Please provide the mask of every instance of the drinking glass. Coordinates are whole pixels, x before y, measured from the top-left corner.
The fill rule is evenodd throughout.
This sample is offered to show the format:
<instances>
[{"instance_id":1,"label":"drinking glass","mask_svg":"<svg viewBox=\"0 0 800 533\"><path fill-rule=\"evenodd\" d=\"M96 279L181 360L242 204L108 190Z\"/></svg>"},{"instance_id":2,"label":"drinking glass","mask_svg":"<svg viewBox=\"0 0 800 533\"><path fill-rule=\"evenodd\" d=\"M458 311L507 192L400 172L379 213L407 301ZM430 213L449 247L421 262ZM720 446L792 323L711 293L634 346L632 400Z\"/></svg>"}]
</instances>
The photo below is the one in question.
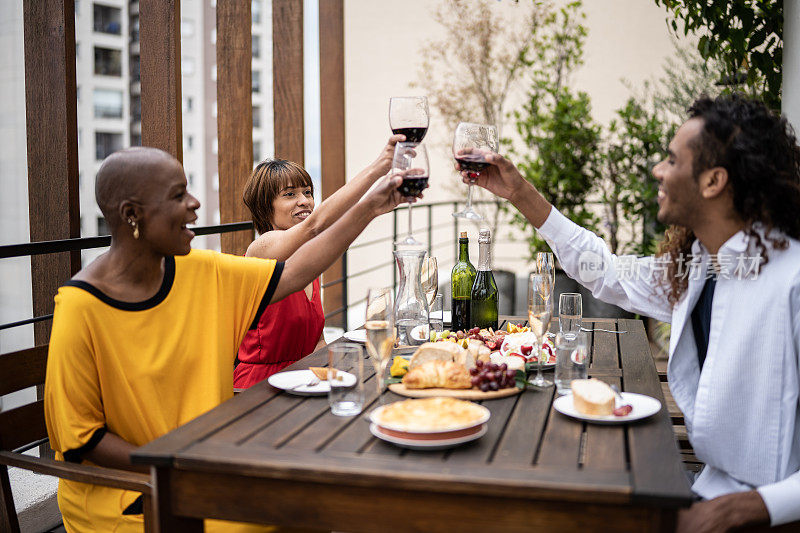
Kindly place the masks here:
<instances>
[{"instance_id":1,"label":"drinking glass","mask_svg":"<svg viewBox=\"0 0 800 533\"><path fill-rule=\"evenodd\" d=\"M482 220L482 216L473 209L472 202L473 183L482 170L486 168L485 155L498 150L498 136L496 126L462 122L457 127L454 135L453 148L453 153L456 160L460 165L462 171L467 171L470 181L466 206L461 212L453 213L454 217L476 220Z\"/></svg>"},{"instance_id":2,"label":"drinking glass","mask_svg":"<svg viewBox=\"0 0 800 533\"><path fill-rule=\"evenodd\" d=\"M432 331L441 332L444 328L444 324L443 295L437 293L430 307L429 314L429 324Z\"/></svg>"},{"instance_id":3,"label":"drinking glass","mask_svg":"<svg viewBox=\"0 0 800 533\"><path fill-rule=\"evenodd\" d=\"M390 97L389 115L390 127L394 134L404 134L406 137L406 142L415 143L421 142L425 136L429 125L429 111L427 97L423 96L416 96L412 97Z\"/></svg>"},{"instance_id":4,"label":"drinking glass","mask_svg":"<svg viewBox=\"0 0 800 533\"><path fill-rule=\"evenodd\" d=\"M561 330L556 336L555 344L556 354L555 385L559 394L567 394L571 392L571 381L577 379L586 379L588 374L588 339L585 333L580 332L574 336L566 334Z\"/></svg>"},{"instance_id":5,"label":"drinking glass","mask_svg":"<svg viewBox=\"0 0 800 533\"><path fill-rule=\"evenodd\" d=\"M425 145L407 142L401 142L396 144L392 167L392 173L403 177L403 181L397 190L405 197L416 197L428 186L429 170L429 162L428 155ZM411 201L408 205L408 232L405 239L399 240L394 244L415 246L423 244L412 236L412 220Z\"/></svg>"},{"instance_id":6,"label":"drinking glass","mask_svg":"<svg viewBox=\"0 0 800 533\"><path fill-rule=\"evenodd\" d=\"M537 363L537 373L535 378L528 383L537 388L546 388L552 386L553 382L545 379L541 373L542 361L542 344L549 327L553 312L553 303L551 278L548 274L531 273L529 281L528 315L530 328L536 337Z\"/></svg>"},{"instance_id":7,"label":"drinking glass","mask_svg":"<svg viewBox=\"0 0 800 533\"><path fill-rule=\"evenodd\" d=\"M385 371L391 358L392 350L395 342L393 312L394 307L393 300L393 292L391 288L372 288L368 290L365 326L366 334L366 348L375 368L377 389L379 398L383 391Z\"/></svg>"},{"instance_id":8,"label":"drinking glass","mask_svg":"<svg viewBox=\"0 0 800 533\"><path fill-rule=\"evenodd\" d=\"M545 273L549 273L551 277L552 290L555 292L555 272L554 255L550 252L537 252L534 259L534 272Z\"/></svg>"},{"instance_id":9,"label":"drinking glass","mask_svg":"<svg viewBox=\"0 0 800 533\"><path fill-rule=\"evenodd\" d=\"M421 271L421 280L422 288L426 295L429 306L432 306L437 295L438 291L438 265L436 257L428 256L423 263Z\"/></svg>"},{"instance_id":10,"label":"drinking glass","mask_svg":"<svg viewBox=\"0 0 800 533\"><path fill-rule=\"evenodd\" d=\"M567 336L575 337L580 333L582 324L582 296L578 293L561 293L559 300L559 326L560 332Z\"/></svg>"},{"instance_id":11,"label":"drinking glass","mask_svg":"<svg viewBox=\"0 0 800 533\"><path fill-rule=\"evenodd\" d=\"M335 343L328 347L329 374L328 379L330 389L328 398L332 414L339 416L351 416L359 414L363 408L365 399L363 379L363 359L361 346L353 343Z\"/></svg>"}]
</instances>

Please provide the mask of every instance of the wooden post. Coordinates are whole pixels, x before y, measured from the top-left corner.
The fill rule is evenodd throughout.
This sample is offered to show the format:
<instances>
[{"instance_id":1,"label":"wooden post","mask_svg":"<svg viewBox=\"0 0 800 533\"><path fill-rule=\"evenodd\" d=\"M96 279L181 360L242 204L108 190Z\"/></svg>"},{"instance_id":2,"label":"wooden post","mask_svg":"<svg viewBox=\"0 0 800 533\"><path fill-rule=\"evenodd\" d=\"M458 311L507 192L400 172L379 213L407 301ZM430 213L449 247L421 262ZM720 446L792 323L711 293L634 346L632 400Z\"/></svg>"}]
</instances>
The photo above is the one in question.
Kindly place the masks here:
<instances>
[{"instance_id":1,"label":"wooden post","mask_svg":"<svg viewBox=\"0 0 800 533\"><path fill-rule=\"evenodd\" d=\"M321 148L322 190L322 199L327 198L345 184L345 112L344 79L344 13L342 0L319 0L319 37L320 57L321 113L321 128L326 138ZM345 282L324 289L324 309L326 313L347 305L342 299L346 295ZM334 281L346 275L345 264L340 258L323 274L323 282ZM343 313L329 319L328 324L346 327L345 315Z\"/></svg>"},{"instance_id":2,"label":"wooden post","mask_svg":"<svg viewBox=\"0 0 800 533\"><path fill-rule=\"evenodd\" d=\"M142 130L141 137L142 145L154 147L166 151L182 162L182 122L181 89L180 36L180 0L139 0L140 24L140 46Z\"/></svg>"},{"instance_id":3,"label":"wooden post","mask_svg":"<svg viewBox=\"0 0 800 533\"><path fill-rule=\"evenodd\" d=\"M273 95L274 121L274 149L275 157L290 160L302 166L304 165L304 104L303 93L304 89L303 68L303 0L273 0L272 5L273 37Z\"/></svg>"},{"instance_id":4,"label":"wooden post","mask_svg":"<svg viewBox=\"0 0 800 533\"><path fill-rule=\"evenodd\" d=\"M253 163L251 73L252 50L251 43L251 3L234 0L218 0L216 12L217 35L216 54L217 58L218 160L220 219L222 223L250 220L251 215L242 200L243 187L251 171ZM222 234L221 239L221 248L223 252L243 255L253 238L253 231Z\"/></svg>"},{"instance_id":5,"label":"wooden post","mask_svg":"<svg viewBox=\"0 0 800 533\"><path fill-rule=\"evenodd\" d=\"M30 241L39 241L80 237L78 173L74 0L24 0L24 44ZM31 256L33 314L37 316L53 313L53 299L58 287L80 269L80 252ZM40 322L34 325L35 344L40 345L49 342L50 322Z\"/></svg>"}]
</instances>

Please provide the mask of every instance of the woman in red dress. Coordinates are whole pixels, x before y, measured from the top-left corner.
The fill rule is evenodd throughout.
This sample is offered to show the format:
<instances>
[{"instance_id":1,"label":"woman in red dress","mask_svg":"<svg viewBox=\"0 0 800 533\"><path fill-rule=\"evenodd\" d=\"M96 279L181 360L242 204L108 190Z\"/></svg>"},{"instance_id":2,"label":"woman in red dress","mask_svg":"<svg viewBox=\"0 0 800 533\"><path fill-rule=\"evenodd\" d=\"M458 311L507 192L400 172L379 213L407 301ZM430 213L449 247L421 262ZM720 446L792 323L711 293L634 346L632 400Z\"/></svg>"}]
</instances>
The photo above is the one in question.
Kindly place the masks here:
<instances>
[{"instance_id":1,"label":"woman in red dress","mask_svg":"<svg viewBox=\"0 0 800 533\"><path fill-rule=\"evenodd\" d=\"M370 165L314 209L313 188L311 177L301 166L286 160L265 160L256 166L245 187L243 198L251 212L258 237L248 248L246 255L285 261L301 246L339 219L381 177L390 170L395 143L404 140L404 135L393 135L375 162ZM324 322L319 277L308 286L265 308L256 327L248 331L238 351L238 363L234 371L234 388L248 388L325 345L322 333Z\"/></svg>"}]
</instances>

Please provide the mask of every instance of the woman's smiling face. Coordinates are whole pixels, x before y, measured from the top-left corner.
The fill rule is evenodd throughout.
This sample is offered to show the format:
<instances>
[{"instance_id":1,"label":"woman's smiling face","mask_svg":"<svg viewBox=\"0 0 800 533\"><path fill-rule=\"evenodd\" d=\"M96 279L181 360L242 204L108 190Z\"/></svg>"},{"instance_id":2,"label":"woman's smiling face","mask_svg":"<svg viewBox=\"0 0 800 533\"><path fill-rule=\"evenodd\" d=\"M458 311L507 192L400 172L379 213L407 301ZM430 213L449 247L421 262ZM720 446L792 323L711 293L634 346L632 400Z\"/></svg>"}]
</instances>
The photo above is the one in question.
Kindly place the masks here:
<instances>
[{"instance_id":1,"label":"woman's smiling face","mask_svg":"<svg viewBox=\"0 0 800 533\"><path fill-rule=\"evenodd\" d=\"M292 184L283 188L274 199L272 203L273 211L273 217L272 224L274 228L278 230L286 230L303 221L312 213L315 206L311 187L307 186L294 186Z\"/></svg>"}]
</instances>

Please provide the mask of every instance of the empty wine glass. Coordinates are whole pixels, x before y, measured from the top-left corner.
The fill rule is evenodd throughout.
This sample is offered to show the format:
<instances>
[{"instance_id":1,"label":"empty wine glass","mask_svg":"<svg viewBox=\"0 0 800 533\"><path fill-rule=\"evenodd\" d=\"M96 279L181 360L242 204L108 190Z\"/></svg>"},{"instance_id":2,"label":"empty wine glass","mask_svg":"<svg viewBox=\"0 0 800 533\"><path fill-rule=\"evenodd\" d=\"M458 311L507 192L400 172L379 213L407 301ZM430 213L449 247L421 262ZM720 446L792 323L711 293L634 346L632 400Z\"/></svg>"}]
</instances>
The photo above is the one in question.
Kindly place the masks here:
<instances>
[{"instance_id":1,"label":"empty wine glass","mask_svg":"<svg viewBox=\"0 0 800 533\"><path fill-rule=\"evenodd\" d=\"M428 256L423 263L421 271L421 282L424 293L425 291L429 306L432 305L436 297L438 290L438 265L436 257Z\"/></svg>"},{"instance_id":2,"label":"empty wine glass","mask_svg":"<svg viewBox=\"0 0 800 533\"><path fill-rule=\"evenodd\" d=\"M406 137L406 142L416 143L420 143L425 136L429 125L429 113L427 97L423 96L416 96L412 97L390 97L389 115L390 127L394 134L404 134Z\"/></svg>"},{"instance_id":3,"label":"empty wine glass","mask_svg":"<svg viewBox=\"0 0 800 533\"><path fill-rule=\"evenodd\" d=\"M409 198L419 196L424 189L428 187L429 169L428 154L425 145L408 142L401 142L396 144L392 167L392 173L403 177L403 181L398 190L402 196ZM423 244L412 236L412 219L411 204L409 200L408 209L408 233L404 239L398 241L394 244L415 246Z\"/></svg>"},{"instance_id":4,"label":"empty wine glass","mask_svg":"<svg viewBox=\"0 0 800 533\"><path fill-rule=\"evenodd\" d=\"M473 220L482 220L482 216L472 208L472 194L474 181L480 173L488 164L485 160L486 154L498 151L498 136L496 126L463 122L457 126L454 136L453 147L453 155L463 171L467 171L470 181L466 206L461 212L453 213L453 217L465 218Z\"/></svg>"},{"instance_id":5,"label":"empty wine glass","mask_svg":"<svg viewBox=\"0 0 800 533\"><path fill-rule=\"evenodd\" d=\"M537 373L534 379L529 381L530 385L539 388L546 388L552 386L553 382L545 379L542 374L542 344L549 327L553 312L553 301L551 279L547 273L531 273L529 281L528 315L530 328L536 337L536 343Z\"/></svg>"},{"instance_id":6,"label":"empty wine glass","mask_svg":"<svg viewBox=\"0 0 800 533\"><path fill-rule=\"evenodd\" d=\"M391 356L395 341L393 312L394 308L392 288L372 288L368 290L365 326L366 334L366 348L376 370L376 381L379 399L383 389L385 371Z\"/></svg>"},{"instance_id":7,"label":"empty wine glass","mask_svg":"<svg viewBox=\"0 0 800 533\"><path fill-rule=\"evenodd\" d=\"M559 331L568 338L573 339L581 332L582 322L582 299L580 293L561 293L559 300Z\"/></svg>"}]
</instances>

